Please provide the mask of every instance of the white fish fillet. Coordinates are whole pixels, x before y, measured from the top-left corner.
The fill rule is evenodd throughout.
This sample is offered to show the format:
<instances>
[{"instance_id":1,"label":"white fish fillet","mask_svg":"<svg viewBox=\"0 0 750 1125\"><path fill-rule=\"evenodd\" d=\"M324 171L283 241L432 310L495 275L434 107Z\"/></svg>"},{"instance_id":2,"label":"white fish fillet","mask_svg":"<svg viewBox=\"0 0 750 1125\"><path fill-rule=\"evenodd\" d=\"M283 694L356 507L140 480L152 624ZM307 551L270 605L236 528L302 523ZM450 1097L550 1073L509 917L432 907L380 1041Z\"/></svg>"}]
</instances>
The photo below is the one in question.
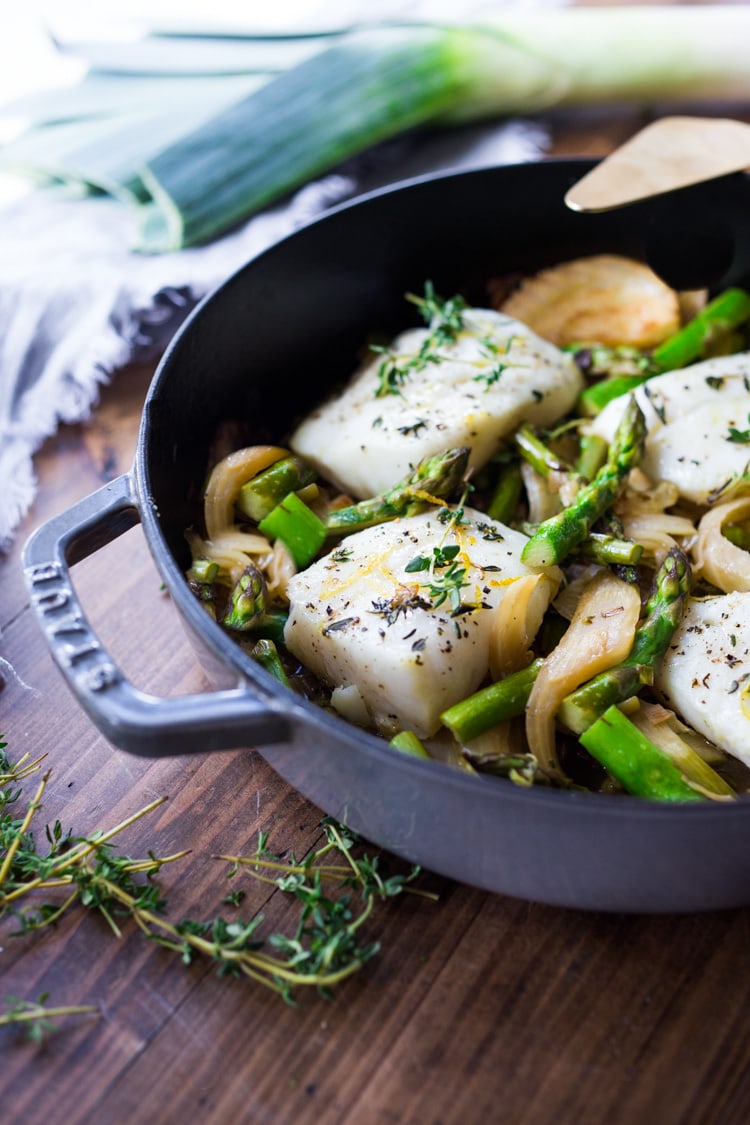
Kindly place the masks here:
<instances>
[{"instance_id":1,"label":"white fish fillet","mask_svg":"<svg viewBox=\"0 0 750 1125\"><path fill-rule=\"evenodd\" d=\"M345 538L340 552L333 552L293 578L289 584L290 610L284 641L290 651L332 688L356 684L376 727L386 735L400 729L409 729L424 738L438 730L440 713L478 688L487 673L489 636L493 613L510 581L533 571L519 560L527 537L471 509L464 509L464 521L453 531L437 518L436 510L369 528ZM408 572L405 567L418 556L432 557L434 547L460 544L456 565L466 568L465 585L460 591L462 605L476 607L453 616L449 599L436 607L426 585L431 580L427 571ZM445 573L448 567L436 568L435 577ZM556 567L549 572L559 577Z\"/></svg>"},{"instance_id":2,"label":"white fish fillet","mask_svg":"<svg viewBox=\"0 0 750 1125\"><path fill-rule=\"evenodd\" d=\"M676 712L684 722L721 748L750 766L750 701L745 693L750 689L750 592L735 592L702 600L691 600L657 673L656 687L664 703Z\"/></svg>"},{"instance_id":3,"label":"white fish fillet","mask_svg":"<svg viewBox=\"0 0 750 1125\"><path fill-rule=\"evenodd\" d=\"M731 430L746 431L750 428L750 352L717 358L653 378L636 390L635 395L646 420L648 431L642 468L653 480L668 480L677 485L683 497L701 505L709 504L711 495L745 471L750 461L750 444L731 439ZM590 431L611 440L623 411L627 395L610 403L590 425Z\"/></svg>"},{"instance_id":4,"label":"white fish fillet","mask_svg":"<svg viewBox=\"0 0 750 1125\"><path fill-rule=\"evenodd\" d=\"M470 466L480 467L496 452L500 439L524 421L546 426L570 410L584 385L574 360L515 320L493 310L471 309L463 313L464 328L455 341L438 348L439 362L428 362L419 370L410 371L396 394L376 395L383 356L374 353L340 395L314 411L292 435L290 446L314 465L321 475L355 498L362 499L383 492L405 477L421 459L454 447L471 446ZM401 358L415 356L428 336L428 329L413 329L398 336L391 346L391 353Z\"/></svg>"}]
</instances>

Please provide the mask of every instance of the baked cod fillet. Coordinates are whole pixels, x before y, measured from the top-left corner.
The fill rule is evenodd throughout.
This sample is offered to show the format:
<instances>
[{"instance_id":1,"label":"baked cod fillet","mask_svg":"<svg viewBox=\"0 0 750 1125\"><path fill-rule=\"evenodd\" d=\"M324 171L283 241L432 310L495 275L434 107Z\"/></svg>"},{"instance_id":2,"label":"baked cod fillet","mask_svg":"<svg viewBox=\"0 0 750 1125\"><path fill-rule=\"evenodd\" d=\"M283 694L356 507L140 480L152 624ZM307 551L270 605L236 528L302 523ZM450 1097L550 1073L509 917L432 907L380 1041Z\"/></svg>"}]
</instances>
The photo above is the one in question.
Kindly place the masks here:
<instances>
[{"instance_id":1,"label":"baked cod fillet","mask_svg":"<svg viewBox=\"0 0 750 1125\"><path fill-rule=\"evenodd\" d=\"M713 495L746 472L750 459L748 428L750 424L750 352L715 358L651 378L634 392L647 424L648 430L641 467L652 479L673 481L684 498L702 505L710 503ZM589 431L611 441L624 409L627 395L608 404L589 426Z\"/></svg>"},{"instance_id":2,"label":"baked cod fillet","mask_svg":"<svg viewBox=\"0 0 750 1125\"><path fill-rule=\"evenodd\" d=\"M735 592L714 597L691 600L657 673L655 685L662 700L688 725L725 751L750 766L750 701L748 697L750 682L750 592Z\"/></svg>"},{"instance_id":3,"label":"baked cod fillet","mask_svg":"<svg viewBox=\"0 0 750 1125\"><path fill-rule=\"evenodd\" d=\"M289 586L290 609L284 641L290 651L332 688L356 685L374 727L387 736L404 728L426 738L439 729L441 712L476 689L487 674L490 629L493 615L509 585L520 576L538 572L519 561L527 536L467 508L459 525L445 525L436 510L382 524L347 537L337 549L291 579Z\"/></svg>"},{"instance_id":4,"label":"baked cod fillet","mask_svg":"<svg viewBox=\"0 0 750 1125\"><path fill-rule=\"evenodd\" d=\"M396 337L386 354L373 354L342 393L313 412L292 435L290 446L314 465L321 475L355 498L364 499L387 490L406 475L417 462L451 447L470 446L470 467L479 468L496 452L500 440L523 422L547 426L570 410L583 386L582 376L572 358L513 318L493 310L467 309L462 314L462 327L454 339L432 347L430 329L412 329ZM384 364L394 364L390 390L384 390Z\"/></svg>"}]
</instances>

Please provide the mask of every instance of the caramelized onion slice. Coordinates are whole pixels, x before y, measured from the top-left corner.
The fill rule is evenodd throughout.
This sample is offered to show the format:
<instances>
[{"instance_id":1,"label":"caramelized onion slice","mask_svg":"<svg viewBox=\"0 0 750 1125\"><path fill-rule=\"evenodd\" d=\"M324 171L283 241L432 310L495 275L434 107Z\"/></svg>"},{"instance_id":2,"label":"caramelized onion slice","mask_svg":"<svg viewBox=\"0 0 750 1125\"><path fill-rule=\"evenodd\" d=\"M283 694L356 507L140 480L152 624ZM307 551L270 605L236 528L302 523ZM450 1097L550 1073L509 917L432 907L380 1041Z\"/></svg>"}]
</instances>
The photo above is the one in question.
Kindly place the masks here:
<instances>
[{"instance_id":1,"label":"caramelized onion slice","mask_svg":"<svg viewBox=\"0 0 750 1125\"><path fill-rule=\"evenodd\" d=\"M529 664L531 659L530 647L540 627L543 617L561 582L546 574L529 574L519 578L506 589L493 617L489 641L489 666L493 680L498 680Z\"/></svg>"},{"instance_id":2,"label":"caramelized onion slice","mask_svg":"<svg viewBox=\"0 0 750 1125\"><path fill-rule=\"evenodd\" d=\"M640 594L636 586L627 583L607 571L601 571L582 593L569 627L559 643L546 659L533 686L526 710L526 732L530 751L535 756L540 767L554 774L560 772L556 749L554 717L564 697L598 673L622 661L630 651L641 608Z\"/></svg>"},{"instance_id":3,"label":"caramelized onion slice","mask_svg":"<svg viewBox=\"0 0 750 1125\"><path fill-rule=\"evenodd\" d=\"M736 591L750 591L750 553L732 543L722 533L722 526L729 522L747 519L750 515L750 495L719 504L704 515L698 524L698 536L694 551L695 572L725 593Z\"/></svg>"},{"instance_id":4,"label":"caramelized onion slice","mask_svg":"<svg viewBox=\"0 0 750 1125\"><path fill-rule=\"evenodd\" d=\"M211 472L204 495L204 515L208 538L213 541L233 524L234 505L241 486L287 454L286 449L270 446L252 446L235 451L220 461Z\"/></svg>"}]
</instances>

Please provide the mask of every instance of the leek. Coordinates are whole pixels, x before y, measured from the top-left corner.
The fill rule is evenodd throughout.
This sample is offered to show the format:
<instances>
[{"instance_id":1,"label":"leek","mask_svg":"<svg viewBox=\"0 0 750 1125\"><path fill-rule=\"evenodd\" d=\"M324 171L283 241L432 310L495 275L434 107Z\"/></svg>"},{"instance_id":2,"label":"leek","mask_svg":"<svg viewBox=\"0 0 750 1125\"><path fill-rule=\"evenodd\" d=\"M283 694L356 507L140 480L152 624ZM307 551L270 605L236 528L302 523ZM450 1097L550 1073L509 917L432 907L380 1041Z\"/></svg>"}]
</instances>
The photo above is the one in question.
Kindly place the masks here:
<instances>
[{"instance_id":1,"label":"leek","mask_svg":"<svg viewBox=\"0 0 750 1125\"><path fill-rule=\"evenodd\" d=\"M378 142L421 125L448 125L564 107L612 102L716 103L750 98L750 5L686 6L507 10L476 25L391 24L271 47L256 37L239 37L224 49L208 34L177 45L178 36L164 37L166 55L159 61L160 36L151 36L140 59L126 63L100 50L92 52L91 64L114 72L118 65L131 67L134 86L148 74L179 75L193 67L196 91L209 73L263 73L260 87L239 97L194 128L192 121L156 151L144 145L141 164L134 175L132 151L127 172L130 199L138 199L138 249L154 252L173 250L211 240L292 189ZM84 171L57 169L55 174L66 180Z\"/></svg>"},{"instance_id":2,"label":"leek","mask_svg":"<svg viewBox=\"0 0 750 1125\"><path fill-rule=\"evenodd\" d=\"M209 240L291 189L376 142L426 123L455 123L501 115L537 112L548 107L627 99L731 97L750 95L750 8L674 8L579 9L505 14L496 26L480 28L411 26L383 28L352 34L285 73L158 156L144 169L143 179L154 200L142 213L141 249L157 252Z\"/></svg>"}]
</instances>

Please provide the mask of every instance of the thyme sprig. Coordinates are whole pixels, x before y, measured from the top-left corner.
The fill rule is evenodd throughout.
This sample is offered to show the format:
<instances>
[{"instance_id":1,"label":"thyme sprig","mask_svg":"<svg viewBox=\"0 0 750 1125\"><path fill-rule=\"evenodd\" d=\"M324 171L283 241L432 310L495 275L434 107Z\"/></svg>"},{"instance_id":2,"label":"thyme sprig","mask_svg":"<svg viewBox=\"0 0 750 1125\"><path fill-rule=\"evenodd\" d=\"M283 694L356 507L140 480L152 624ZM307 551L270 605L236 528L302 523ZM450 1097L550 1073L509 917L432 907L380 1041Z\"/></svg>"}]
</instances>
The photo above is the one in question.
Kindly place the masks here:
<instances>
[{"instance_id":1,"label":"thyme sprig","mask_svg":"<svg viewBox=\"0 0 750 1125\"><path fill-rule=\"evenodd\" d=\"M50 774L43 774L22 817L7 811L23 794L18 781L41 769L41 759L10 764L0 741L0 918L13 918L18 936L54 925L76 905L98 913L117 937L121 936L123 920L131 920L145 937L178 954L185 965L200 957L214 961L220 974L246 977L270 988L292 1004L297 987L312 986L324 995L361 968L380 949L376 941L361 942L358 934L377 902L400 894L420 873L416 866L405 874L385 875L378 856L354 857L359 837L329 817L322 822L325 843L300 860L274 855L268 850L266 834L261 833L253 855L213 857L230 863L230 878L243 871L260 881L273 883L300 903L299 921L291 934L259 935L264 916L181 920L175 924L166 918L167 902L153 879L164 866L187 856L186 850L162 858L149 851L146 858L136 859L117 853L112 842L120 833L161 806L166 798L156 799L109 830L76 837L57 821L44 827L46 847L38 848L33 830ZM58 1016L93 1010L87 1006L48 1008L45 994L32 1002L9 996L0 1025L29 1024L31 1038L42 1038ZM234 890L223 902L238 908L244 897L244 890Z\"/></svg>"},{"instance_id":2,"label":"thyme sprig","mask_svg":"<svg viewBox=\"0 0 750 1125\"><path fill-rule=\"evenodd\" d=\"M375 393L376 398L391 394L401 394L401 388L411 375L425 369L428 365L440 363L444 357L440 353L440 349L452 344L464 327L463 315L467 305L459 294L446 299L437 295L432 282L427 280L423 297L408 293L405 298L418 307L429 330L417 351L412 354L401 356L394 353L388 348L378 345L372 345L371 350L384 356L377 373L378 383Z\"/></svg>"},{"instance_id":3,"label":"thyme sprig","mask_svg":"<svg viewBox=\"0 0 750 1125\"><path fill-rule=\"evenodd\" d=\"M430 555L417 555L406 564L405 569L407 573L429 572L428 581L420 584L420 588L426 590L430 597L433 608L439 608L448 599L450 603L452 617L471 612L477 607L473 604L464 603L461 598L461 590L470 583L466 582L467 567L460 565L458 558L461 549L458 543L446 544L446 538L464 522L464 502L472 486L467 481L464 493L458 505L454 508L441 508L437 516L438 520L446 526L439 545L434 546Z\"/></svg>"},{"instance_id":4,"label":"thyme sprig","mask_svg":"<svg viewBox=\"0 0 750 1125\"><path fill-rule=\"evenodd\" d=\"M13 1025L24 1026L29 1040L36 1043L40 1042L48 1035L58 1030L57 1019L73 1015L98 1013L98 1008L94 1005L69 1005L53 1007L45 1005L49 995L45 991L35 1001L27 1001L12 995L5 997L5 1010L0 1013L0 1027Z\"/></svg>"}]
</instances>

